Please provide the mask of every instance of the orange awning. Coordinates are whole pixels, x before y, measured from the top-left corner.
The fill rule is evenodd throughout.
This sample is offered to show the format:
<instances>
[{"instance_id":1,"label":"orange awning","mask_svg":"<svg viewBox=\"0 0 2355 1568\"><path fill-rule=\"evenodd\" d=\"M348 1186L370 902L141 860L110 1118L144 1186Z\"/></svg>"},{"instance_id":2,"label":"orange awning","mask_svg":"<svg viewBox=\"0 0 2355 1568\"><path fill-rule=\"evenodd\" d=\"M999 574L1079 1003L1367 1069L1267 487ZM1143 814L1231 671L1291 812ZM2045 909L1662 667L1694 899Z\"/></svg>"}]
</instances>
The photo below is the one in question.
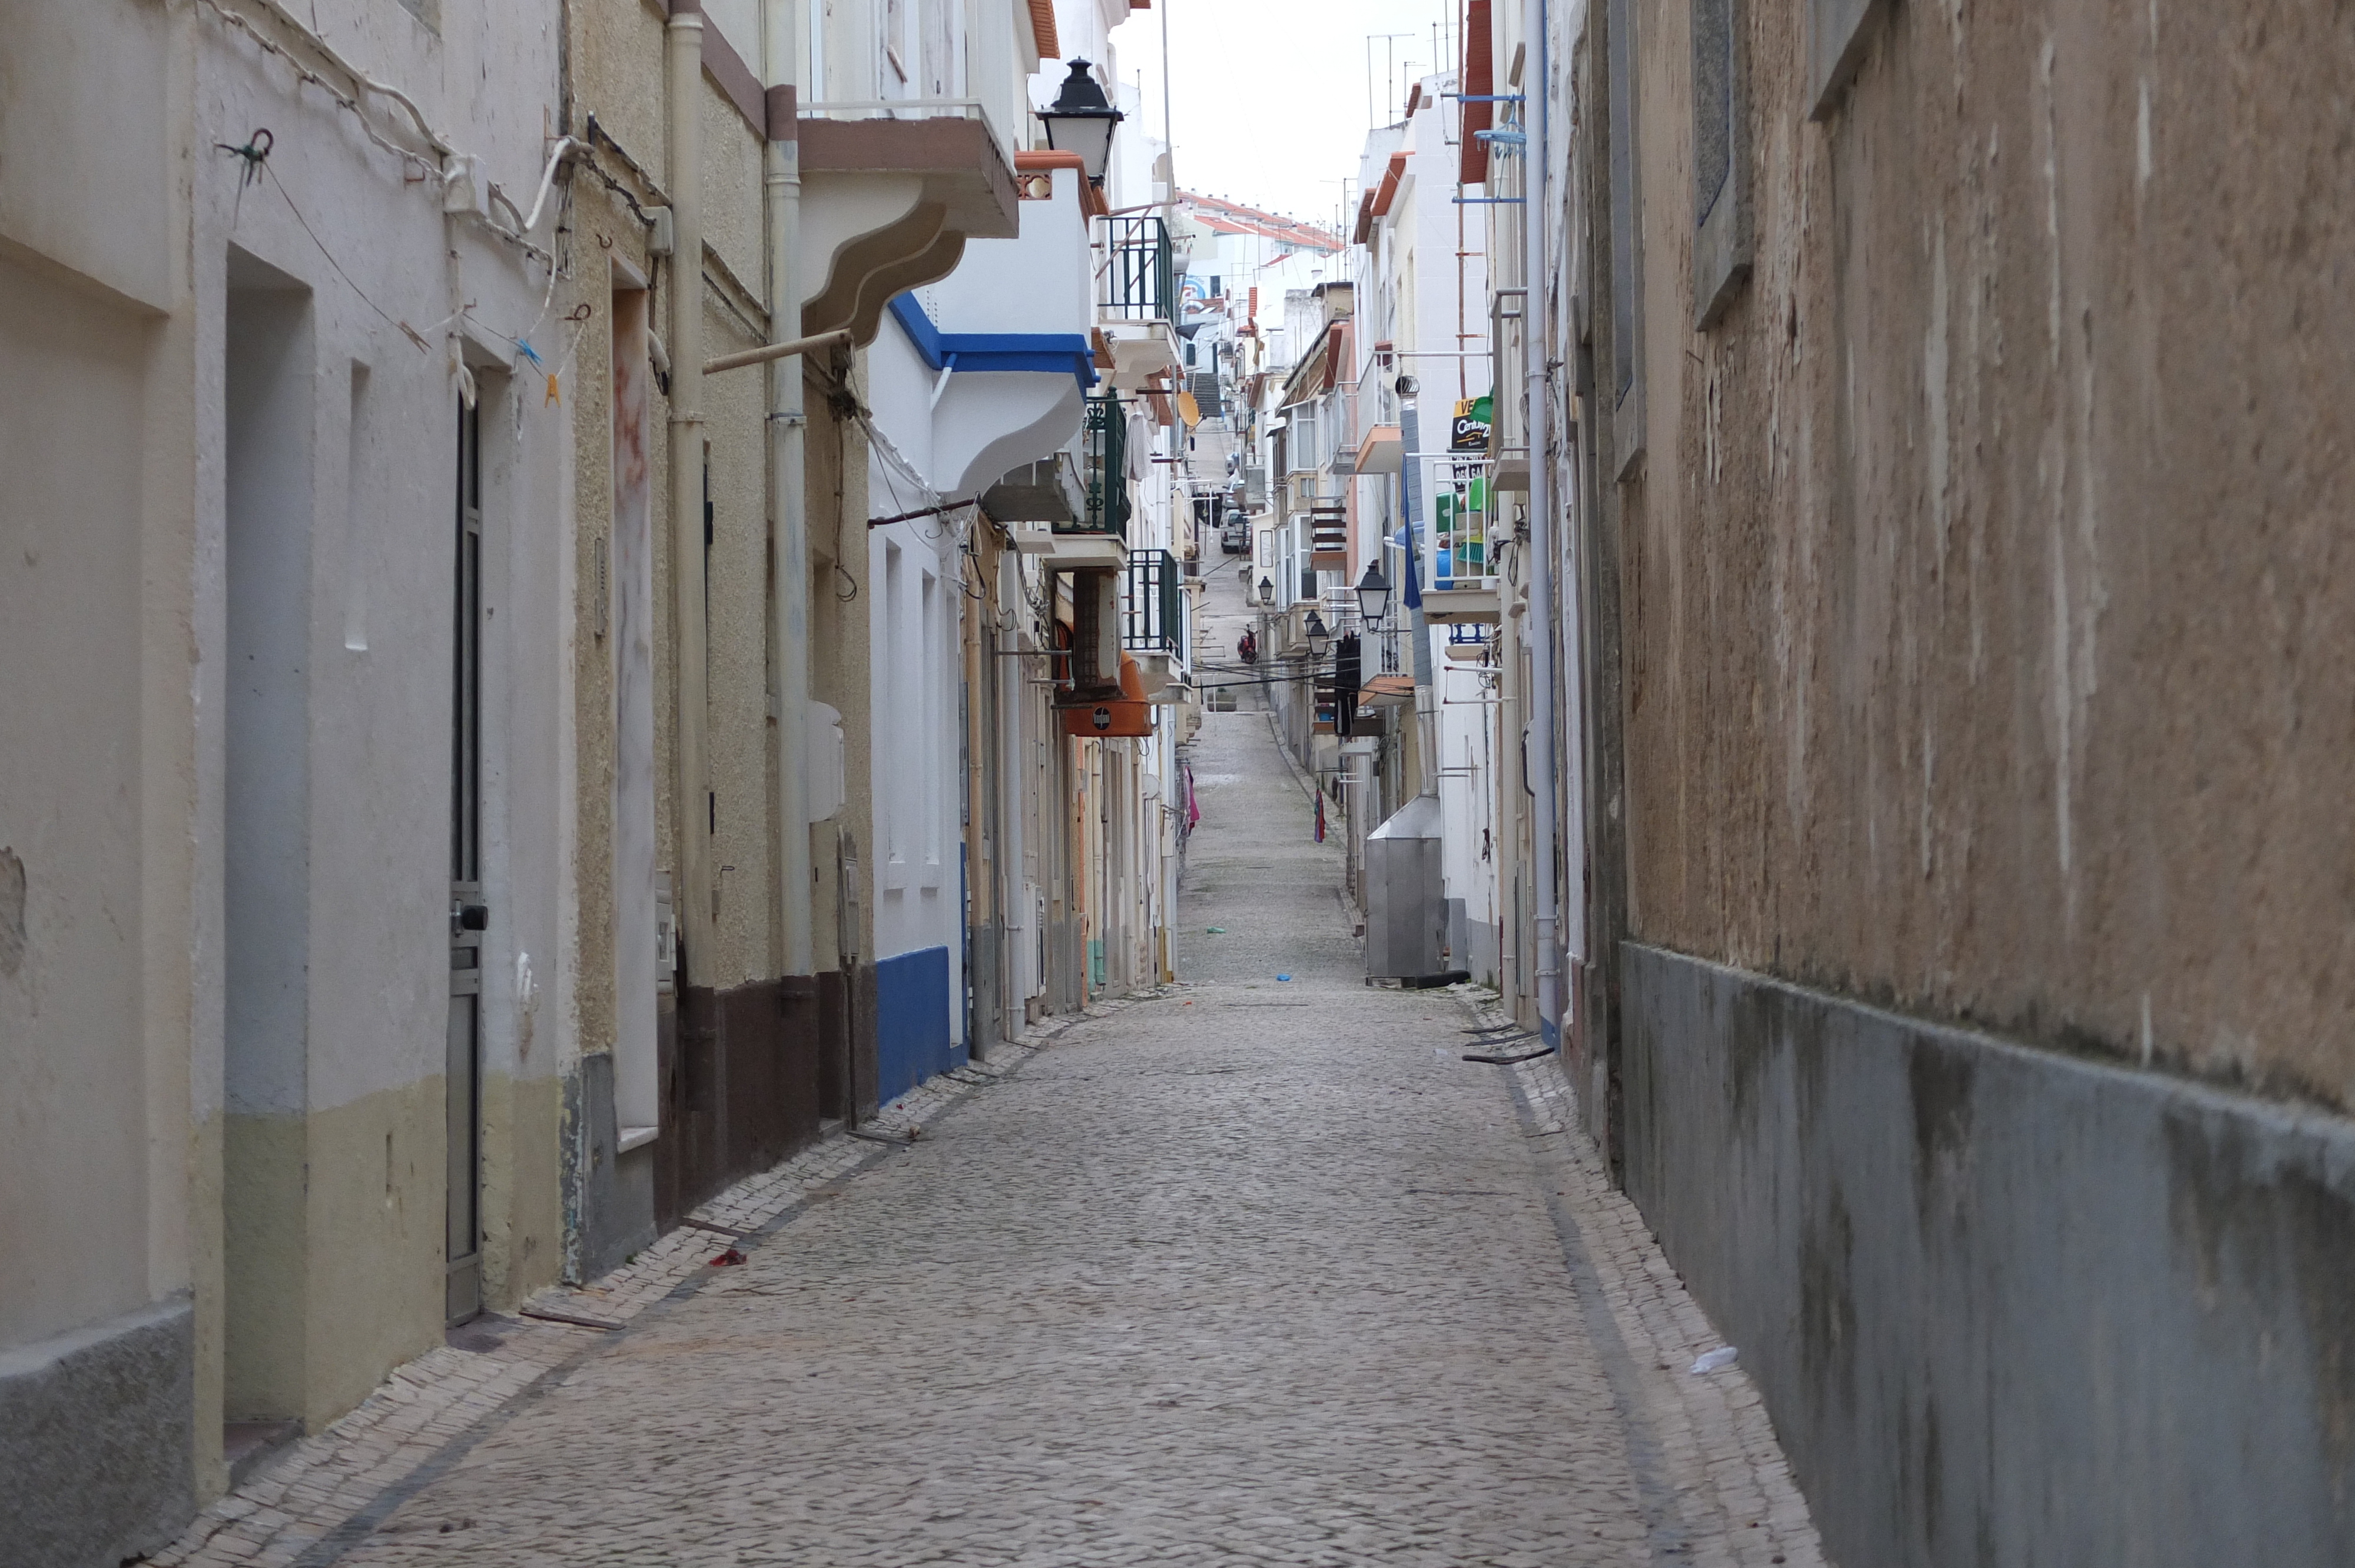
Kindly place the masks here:
<instances>
[{"instance_id":1,"label":"orange awning","mask_svg":"<svg viewBox=\"0 0 2355 1568\"><path fill-rule=\"evenodd\" d=\"M1134 659L1124 652L1120 662L1120 698L1089 706L1073 706L1060 709L1065 734L1084 737L1109 738L1149 736L1153 732L1152 706L1146 699L1140 669Z\"/></svg>"}]
</instances>

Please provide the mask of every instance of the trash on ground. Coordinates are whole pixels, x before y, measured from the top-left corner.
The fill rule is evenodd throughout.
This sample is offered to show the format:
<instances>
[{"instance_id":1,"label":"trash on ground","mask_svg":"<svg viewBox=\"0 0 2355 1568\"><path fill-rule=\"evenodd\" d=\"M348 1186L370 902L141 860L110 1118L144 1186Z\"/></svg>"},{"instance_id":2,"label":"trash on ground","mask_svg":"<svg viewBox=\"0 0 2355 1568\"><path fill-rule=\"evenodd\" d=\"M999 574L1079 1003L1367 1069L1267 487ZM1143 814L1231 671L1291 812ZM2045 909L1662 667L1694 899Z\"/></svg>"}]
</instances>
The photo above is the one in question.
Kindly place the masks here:
<instances>
[{"instance_id":1,"label":"trash on ground","mask_svg":"<svg viewBox=\"0 0 2355 1568\"><path fill-rule=\"evenodd\" d=\"M1206 934L1226 934L1226 928L1220 927L1213 926L1206 928Z\"/></svg>"},{"instance_id":2,"label":"trash on ground","mask_svg":"<svg viewBox=\"0 0 2355 1568\"><path fill-rule=\"evenodd\" d=\"M747 1261L746 1255L738 1248L731 1246L709 1261L711 1266L721 1266L741 1265Z\"/></svg>"},{"instance_id":3,"label":"trash on ground","mask_svg":"<svg viewBox=\"0 0 2355 1568\"><path fill-rule=\"evenodd\" d=\"M1280 973L1274 978L1281 982L1289 982L1293 977L1287 973Z\"/></svg>"},{"instance_id":4,"label":"trash on ground","mask_svg":"<svg viewBox=\"0 0 2355 1568\"><path fill-rule=\"evenodd\" d=\"M1697 1357L1690 1369L1690 1375L1700 1375L1714 1372L1734 1363L1737 1357L1737 1349L1731 1346L1722 1346Z\"/></svg>"}]
</instances>

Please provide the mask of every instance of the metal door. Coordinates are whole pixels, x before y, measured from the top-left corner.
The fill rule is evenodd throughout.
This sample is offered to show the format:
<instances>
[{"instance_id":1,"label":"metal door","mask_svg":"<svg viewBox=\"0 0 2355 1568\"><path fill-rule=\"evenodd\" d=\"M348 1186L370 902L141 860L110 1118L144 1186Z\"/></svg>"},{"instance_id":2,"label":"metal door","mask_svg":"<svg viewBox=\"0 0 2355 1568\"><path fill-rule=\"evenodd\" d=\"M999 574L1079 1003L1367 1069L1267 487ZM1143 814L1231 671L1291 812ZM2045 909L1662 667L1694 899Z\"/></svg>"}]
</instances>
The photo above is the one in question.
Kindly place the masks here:
<instances>
[{"instance_id":1,"label":"metal door","mask_svg":"<svg viewBox=\"0 0 2355 1568\"><path fill-rule=\"evenodd\" d=\"M454 1325L480 1311L481 959L487 911L482 898L480 870L482 535L479 411L461 406L456 493L451 828L451 977L446 1065L447 1164L446 1319Z\"/></svg>"}]
</instances>

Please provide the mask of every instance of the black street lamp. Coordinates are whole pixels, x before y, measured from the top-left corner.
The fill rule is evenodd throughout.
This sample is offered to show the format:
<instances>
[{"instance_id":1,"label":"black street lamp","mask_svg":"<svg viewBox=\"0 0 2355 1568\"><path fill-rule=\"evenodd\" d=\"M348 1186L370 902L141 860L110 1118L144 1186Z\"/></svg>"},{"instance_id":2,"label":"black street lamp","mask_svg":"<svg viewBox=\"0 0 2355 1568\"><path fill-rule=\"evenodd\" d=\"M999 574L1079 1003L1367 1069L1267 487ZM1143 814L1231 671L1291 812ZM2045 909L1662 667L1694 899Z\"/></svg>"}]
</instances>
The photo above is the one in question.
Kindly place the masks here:
<instances>
[{"instance_id":1,"label":"black street lamp","mask_svg":"<svg viewBox=\"0 0 2355 1568\"><path fill-rule=\"evenodd\" d=\"M1356 588L1361 617L1368 626L1377 625L1385 619L1388 613L1391 591L1391 587L1380 572L1378 561L1369 561L1367 570Z\"/></svg>"},{"instance_id":2,"label":"black street lamp","mask_svg":"<svg viewBox=\"0 0 2355 1568\"><path fill-rule=\"evenodd\" d=\"M1307 613L1305 628L1305 636L1312 661L1321 660L1328 650L1331 641L1330 633L1316 609L1312 609Z\"/></svg>"},{"instance_id":3,"label":"black street lamp","mask_svg":"<svg viewBox=\"0 0 2355 1568\"><path fill-rule=\"evenodd\" d=\"M1089 62L1082 58L1069 61L1070 72L1051 107L1038 111L1052 150L1078 154L1090 182L1101 186L1105 178L1113 133L1124 116L1110 106L1102 89L1091 73Z\"/></svg>"}]
</instances>

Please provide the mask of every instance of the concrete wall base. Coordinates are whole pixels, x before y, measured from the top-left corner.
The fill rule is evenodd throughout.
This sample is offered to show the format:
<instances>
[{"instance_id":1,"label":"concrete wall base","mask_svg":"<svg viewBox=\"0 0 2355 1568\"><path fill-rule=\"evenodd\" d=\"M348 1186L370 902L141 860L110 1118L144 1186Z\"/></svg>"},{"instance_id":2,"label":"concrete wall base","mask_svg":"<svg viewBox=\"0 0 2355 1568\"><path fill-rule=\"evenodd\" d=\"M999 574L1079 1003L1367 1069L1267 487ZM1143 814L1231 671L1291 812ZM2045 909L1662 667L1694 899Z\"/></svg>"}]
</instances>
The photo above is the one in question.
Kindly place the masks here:
<instances>
[{"instance_id":1,"label":"concrete wall base","mask_svg":"<svg viewBox=\"0 0 2355 1568\"><path fill-rule=\"evenodd\" d=\"M0 1559L27 1568L110 1568L165 1545L194 1514L194 1311L187 1300L172 1300L0 1353Z\"/></svg>"},{"instance_id":2,"label":"concrete wall base","mask_svg":"<svg viewBox=\"0 0 2355 1568\"><path fill-rule=\"evenodd\" d=\"M611 1270L655 1238L652 1157L644 1148L625 1157L617 1152L613 1067L611 1054L601 1052L584 1055L566 1084L565 1189L567 1216L564 1278L581 1284Z\"/></svg>"},{"instance_id":3,"label":"concrete wall base","mask_svg":"<svg viewBox=\"0 0 2355 1568\"><path fill-rule=\"evenodd\" d=\"M1628 1191L1763 1392L1832 1559L1842 1563L2158 1565L2344 1561L2355 1531L2355 1123L1940 1025L1658 949L1625 945L1625 1172Z\"/></svg>"},{"instance_id":4,"label":"concrete wall base","mask_svg":"<svg viewBox=\"0 0 2355 1568\"><path fill-rule=\"evenodd\" d=\"M1466 924L1465 944L1458 963L1468 970L1474 982L1493 987L1499 985L1502 967L1502 938L1499 925L1494 921L1472 920Z\"/></svg>"},{"instance_id":5,"label":"concrete wall base","mask_svg":"<svg viewBox=\"0 0 2355 1568\"><path fill-rule=\"evenodd\" d=\"M986 1058L992 1046L1008 1034L1003 1006L1001 979L1002 968L1000 930L995 924L986 923L967 927L966 968L970 994L966 1033L967 1045L972 1054Z\"/></svg>"}]
</instances>

